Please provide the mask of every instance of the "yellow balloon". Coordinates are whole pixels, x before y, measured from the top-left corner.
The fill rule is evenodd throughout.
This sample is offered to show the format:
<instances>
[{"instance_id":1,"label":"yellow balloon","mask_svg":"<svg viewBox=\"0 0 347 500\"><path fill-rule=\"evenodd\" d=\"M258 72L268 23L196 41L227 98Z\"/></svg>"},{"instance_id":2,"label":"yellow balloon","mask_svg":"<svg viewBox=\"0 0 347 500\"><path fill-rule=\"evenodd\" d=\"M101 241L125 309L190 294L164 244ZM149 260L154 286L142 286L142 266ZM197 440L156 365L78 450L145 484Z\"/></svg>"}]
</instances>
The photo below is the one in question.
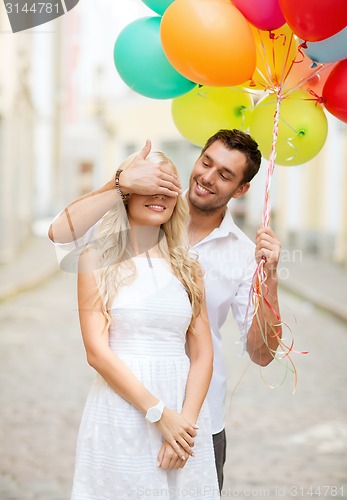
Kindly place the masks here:
<instances>
[{"instance_id":1,"label":"yellow balloon","mask_svg":"<svg viewBox=\"0 0 347 500\"><path fill-rule=\"evenodd\" d=\"M318 154L325 142L328 129L327 118L321 105L314 101L309 93L300 90L292 93L281 102L277 144L276 145L276 164L287 166L299 165L308 161ZM250 125L250 133L258 143L260 150L265 158L269 159L272 143L274 120L277 99L276 95L272 94L259 101L253 110Z\"/></svg>"},{"instance_id":2,"label":"yellow balloon","mask_svg":"<svg viewBox=\"0 0 347 500\"><path fill-rule=\"evenodd\" d=\"M249 81L244 85L250 88L259 89L271 88L274 86L279 86L286 78L290 79L290 72L298 52L297 50L298 44L297 40L289 26L285 24L280 28L271 32L259 30L251 25L252 32L255 40L257 57L256 62L256 67L251 81Z\"/></svg>"},{"instance_id":3,"label":"yellow balloon","mask_svg":"<svg viewBox=\"0 0 347 500\"><path fill-rule=\"evenodd\" d=\"M199 146L203 146L209 137L221 129L237 129L246 130L249 126L249 122L253 105L252 97L241 87L221 87L197 86L189 92L172 100L172 114L174 122L177 128L182 135L191 142Z\"/></svg>"}]
</instances>

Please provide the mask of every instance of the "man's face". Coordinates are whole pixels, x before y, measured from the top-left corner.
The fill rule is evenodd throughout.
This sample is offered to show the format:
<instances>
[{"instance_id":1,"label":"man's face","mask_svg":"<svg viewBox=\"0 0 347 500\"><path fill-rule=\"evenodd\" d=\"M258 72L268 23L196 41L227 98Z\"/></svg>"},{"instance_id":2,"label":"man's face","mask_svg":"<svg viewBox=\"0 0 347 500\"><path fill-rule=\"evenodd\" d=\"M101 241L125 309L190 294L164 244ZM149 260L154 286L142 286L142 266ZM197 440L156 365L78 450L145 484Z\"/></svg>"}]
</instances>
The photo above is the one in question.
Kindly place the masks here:
<instances>
[{"instance_id":1,"label":"man's face","mask_svg":"<svg viewBox=\"0 0 347 500\"><path fill-rule=\"evenodd\" d=\"M195 164L190 178L189 191L189 202L196 208L202 211L209 212L213 212L225 206L232 197L236 198L242 196L249 188L249 183L241 184L246 167L246 158L243 152L233 149L229 149L220 141L215 141L198 159Z\"/></svg>"}]
</instances>

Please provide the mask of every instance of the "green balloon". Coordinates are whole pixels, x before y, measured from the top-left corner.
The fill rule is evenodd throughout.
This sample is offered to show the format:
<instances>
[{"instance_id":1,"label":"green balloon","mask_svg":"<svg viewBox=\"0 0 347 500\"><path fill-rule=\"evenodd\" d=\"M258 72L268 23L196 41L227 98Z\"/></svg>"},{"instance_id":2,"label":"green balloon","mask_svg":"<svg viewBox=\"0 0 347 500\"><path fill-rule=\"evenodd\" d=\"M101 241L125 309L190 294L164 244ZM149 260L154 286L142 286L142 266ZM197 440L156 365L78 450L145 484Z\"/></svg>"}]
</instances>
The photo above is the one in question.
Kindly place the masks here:
<instances>
[{"instance_id":1,"label":"green balloon","mask_svg":"<svg viewBox=\"0 0 347 500\"><path fill-rule=\"evenodd\" d=\"M238 87L220 87L196 86L194 89L184 95L174 99L172 102L172 114L175 125L181 134L192 143L202 147L206 142L208 138L221 129L237 129L246 130L249 125L249 121L253 105L252 97L242 88Z\"/></svg>"},{"instance_id":2,"label":"green balloon","mask_svg":"<svg viewBox=\"0 0 347 500\"><path fill-rule=\"evenodd\" d=\"M157 16L139 19L131 23L124 28L117 39L114 48L114 59L115 65L120 76L126 84L136 92L150 98L163 99L170 99L184 94L191 90L196 84L187 79L177 72L169 62L166 57L161 46L160 35L160 24L161 18Z\"/></svg>"},{"instance_id":3,"label":"green balloon","mask_svg":"<svg viewBox=\"0 0 347 500\"><path fill-rule=\"evenodd\" d=\"M151 9L157 13L161 15L163 15L163 14L167 8L174 0L143 0L144 3Z\"/></svg>"},{"instance_id":4,"label":"green balloon","mask_svg":"<svg viewBox=\"0 0 347 500\"><path fill-rule=\"evenodd\" d=\"M278 134L276 146L276 164L286 166L293 166L305 163L315 157L323 147L327 136L328 128L327 118L321 105L314 101L309 93L298 89L282 100L280 107ZM250 124L250 134L257 142L264 157L269 160L273 137L274 118L277 97L272 94L261 99L252 112Z\"/></svg>"}]
</instances>

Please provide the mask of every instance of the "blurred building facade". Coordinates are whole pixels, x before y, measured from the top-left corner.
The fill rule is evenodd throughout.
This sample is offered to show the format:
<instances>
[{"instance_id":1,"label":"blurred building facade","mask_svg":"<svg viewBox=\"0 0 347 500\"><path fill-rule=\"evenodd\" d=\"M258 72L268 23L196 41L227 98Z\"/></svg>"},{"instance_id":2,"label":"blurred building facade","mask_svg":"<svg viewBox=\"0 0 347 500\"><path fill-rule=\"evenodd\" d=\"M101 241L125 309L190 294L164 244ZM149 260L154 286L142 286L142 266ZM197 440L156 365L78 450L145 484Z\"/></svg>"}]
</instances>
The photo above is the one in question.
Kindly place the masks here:
<instances>
[{"instance_id":1,"label":"blurred building facade","mask_svg":"<svg viewBox=\"0 0 347 500\"><path fill-rule=\"evenodd\" d=\"M34 215L33 211L34 189L33 183L34 173L34 159L33 134L35 119L35 110L32 98L31 89L32 54L32 41L30 36L18 36L14 40L3 4L0 10L0 62L1 66L0 87L0 262L9 261L16 253L17 249L21 247L30 235Z\"/></svg>"},{"instance_id":2,"label":"blurred building facade","mask_svg":"<svg viewBox=\"0 0 347 500\"><path fill-rule=\"evenodd\" d=\"M139 0L129 0L128 9L123 9L121 1L97 0L83 0L67 15L46 25L52 31L44 36L17 36L10 49L17 52L17 63L5 77L7 94L2 89L0 96L1 187L2 191L0 215L1 232L0 253L2 260L7 253L5 239L13 231L13 247L20 245L28 236L32 220L52 217L73 199L99 187L111 177L125 156L140 149L147 138L151 138L154 148L164 150L179 167L183 187L187 187L191 169L200 149L186 142L177 131L171 118L170 101L153 100L135 94L122 83L114 67L112 54L114 41L122 28L136 18L154 14ZM271 223L285 245L318 253L341 264L347 265L347 128L329 115L329 134L327 142L320 154L308 164L295 167L276 167L272 185L272 210ZM261 222L267 162L264 161L260 172L252 182L252 187L245 198L231 201L231 209L238 221L252 233ZM18 77L26 60L32 76L30 91ZM18 205L18 185L14 181L20 177L24 178L22 200ZM0 53L9 58L8 50L1 44ZM19 149L18 133L11 137L14 130L22 130ZM14 204L18 210L10 211Z\"/></svg>"}]
</instances>

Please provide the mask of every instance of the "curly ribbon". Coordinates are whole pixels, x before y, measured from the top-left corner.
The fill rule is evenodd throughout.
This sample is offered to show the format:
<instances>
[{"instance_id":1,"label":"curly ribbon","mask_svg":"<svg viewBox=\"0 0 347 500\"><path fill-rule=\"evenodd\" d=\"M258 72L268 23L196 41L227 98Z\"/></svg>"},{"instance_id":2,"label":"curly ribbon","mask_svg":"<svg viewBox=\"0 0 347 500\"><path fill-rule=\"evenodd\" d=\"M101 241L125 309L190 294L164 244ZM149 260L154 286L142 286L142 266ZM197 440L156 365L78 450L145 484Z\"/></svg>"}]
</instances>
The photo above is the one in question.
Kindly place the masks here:
<instances>
[{"instance_id":1,"label":"curly ribbon","mask_svg":"<svg viewBox=\"0 0 347 500\"><path fill-rule=\"evenodd\" d=\"M296 136L301 134L302 132L297 130L292 127L290 123L288 123L282 116L281 121L290 129L291 129L294 134L293 136L286 139L286 142L289 147L290 148L291 148L293 153L292 156L288 157L287 160L288 161L294 160L296 156L298 152L298 151L296 147L292 142L293 140Z\"/></svg>"},{"instance_id":2,"label":"curly ribbon","mask_svg":"<svg viewBox=\"0 0 347 500\"><path fill-rule=\"evenodd\" d=\"M275 165L276 150L276 146L278 135L278 131L280 112L280 105L283 98L280 92L278 92L277 96L276 111L275 109L273 130L272 145L269 160L266 182L265 197L263 212L263 217L262 219L264 227L269 226L270 210L271 205L270 200L270 191L272 176L274 171Z\"/></svg>"},{"instance_id":3,"label":"curly ribbon","mask_svg":"<svg viewBox=\"0 0 347 500\"><path fill-rule=\"evenodd\" d=\"M256 70L262 79L266 82L266 86L261 82L257 82L265 89L269 88L271 89L273 85L271 68L266 56L266 50L264 42L261 35L262 33L259 29L258 31L260 42L260 49L257 44L257 52L267 74L265 75L260 71L258 66ZM270 35L274 33L269 32L270 40L275 40ZM274 47L272 47L272 57L274 57Z\"/></svg>"},{"instance_id":4,"label":"curly ribbon","mask_svg":"<svg viewBox=\"0 0 347 500\"><path fill-rule=\"evenodd\" d=\"M247 111L251 112L253 110L253 106L251 107L247 107L243 105L241 105L234 111L240 115L241 115L241 123L239 126L240 129L243 130L245 129L246 119L246 113ZM207 99L209 95L209 91L208 90L204 90L202 85L199 86L199 91L197 92L197 96L203 99ZM244 89L238 88L234 88L230 87L229 89L231 92L235 92L251 94L253 92L249 92Z\"/></svg>"},{"instance_id":5,"label":"curly ribbon","mask_svg":"<svg viewBox=\"0 0 347 500\"><path fill-rule=\"evenodd\" d=\"M266 284L267 277L265 268L266 258L262 257L254 272L246 314L247 319L250 305L254 306L253 321L256 320L264 343L273 357L279 362L286 362L284 378L279 385L283 383L290 371L294 377L293 395L296 391L298 377L296 368L291 358L291 353L308 354L307 351L294 351L294 338L291 330L288 325L283 322L269 300L269 290ZM318 74L329 65L321 65L317 68L312 66L313 71L308 77L304 78L291 89L289 83L294 65L304 61L304 54L303 49L307 48L306 42L301 43L298 48L298 53L292 61L289 60L291 47L294 39L293 33L288 44L288 48L280 80L272 74L269 59L276 68L276 57L274 43L281 35L276 36L271 30L268 35L272 43L271 53L266 54L265 46L259 31L260 41L260 49L258 53L266 74L262 74L257 67L257 72L266 83L265 89L275 94L277 98L274 119L271 149L268 165L262 219L263 227L269 227L271 205L270 198L271 182L275 167L276 152L280 115L280 109L282 100L295 90L305 84L309 79ZM317 105L323 103L323 99L310 89L310 94ZM294 136L286 141L292 149L294 158L298 154L292 141ZM290 340L285 342L282 336L282 327L286 327ZM276 349L272 349L269 344L269 339L277 339ZM252 79L250 85L254 87L257 83L265 87L262 83ZM273 317L273 321L266 318L269 311ZM292 129L295 135L300 135L300 131ZM286 43L286 38L284 34L284 43ZM270 387L275 387L269 384Z\"/></svg>"},{"instance_id":6,"label":"curly ribbon","mask_svg":"<svg viewBox=\"0 0 347 500\"><path fill-rule=\"evenodd\" d=\"M308 89L308 93L314 97L314 99L306 99L308 100L312 100L316 101L315 105L322 104L324 103L324 100L322 96L318 96L312 89Z\"/></svg>"},{"instance_id":7,"label":"curly ribbon","mask_svg":"<svg viewBox=\"0 0 347 500\"><path fill-rule=\"evenodd\" d=\"M290 88L284 92L283 93L283 97L287 97L293 92L300 88L312 78L316 76L321 74L324 71L336 63L330 63L328 64L321 64L318 66L317 64L311 66L312 69L315 69L312 73L298 82L295 86ZM286 80L285 85L286 83L286 87L288 87L288 80Z\"/></svg>"},{"instance_id":8,"label":"curly ribbon","mask_svg":"<svg viewBox=\"0 0 347 500\"><path fill-rule=\"evenodd\" d=\"M262 336L263 341L270 351L273 357L276 355L274 350L269 347L268 343L268 330L270 329L271 333L269 333L270 337L276 337L279 345L281 342L280 337L275 328L281 324L273 325L267 320L265 312L266 306L270 309L280 323L280 318L266 297L268 290L266 283L266 273L264 267L267 258L262 257L254 273L252 281L248 306L253 301L254 311L253 315L256 319ZM274 116L274 122L271 151L268 165L266 183L265 196L262 219L263 225L265 227L269 226L270 210L271 206L270 199L270 191L272 176L275 168L276 146L278 135L278 131L280 112L280 106L282 99L281 93L278 92L277 97L276 108ZM262 312L262 316L265 320L265 324L263 329L260 311ZM296 388L296 380L295 385Z\"/></svg>"},{"instance_id":9,"label":"curly ribbon","mask_svg":"<svg viewBox=\"0 0 347 500\"><path fill-rule=\"evenodd\" d=\"M291 46L292 46L294 38L294 34L291 34L288 46L288 48L280 80L277 75L273 73L269 60L271 59L274 69L276 66L276 60L275 41L283 38L283 45L285 45L287 41L287 35L283 33L277 35L270 30L267 35L271 41L271 51L270 55L266 49L263 39L264 33L258 29L260 43L257 47L257 53L265 70L264 72L260 71L259 67L256 68L255 74L258 74L263 81L252 78L249 86L254 86L257 84L267 90L277 93L282 86L283 90L283 84L291 70L294 64L294 60L288 64Z\"/></svg>"},{"instance_id":10,"label":"curly ribbon","mask_svg":"<svg viewBox=\"0 0 347 500\"><path fill-rule=\"evenodd\" d=\"M290 74L295 63L296 57L291 61L289 66L287 70L286 69L289 56L291 47L294 39L294 36L292 32L289 45L287 52L285 64L283 68L281 84L283 85L283 84L287 79Z\"/></svg>"},{"instance_id":11,"label":"curly ribbon","mask_svg":"<svg viewBox=\"0 0 347 500\"><path fill-rule=\"evenodd\" d=\"M294 339L290 328L284 323L268 299L269 290L266 284L267 275L265 270L266 258L262 257L254 273L252 280L252 285L250 293L249 304L253 301L254 311L253 317L256 318L262 337L264 343L268 348L271 354L277 361L286 360L286 366L285 375L280 385L284 382L289 371L293 373L294 379L293 395L296 391L298 377L296 368L290 356L291 353L307 354L306 350L299 352L294 350ZM278 137L278 131L280 115L280 107L283 97L280 87L277 96L276 109L274 115L274 121L272 143L267 173L265 195L262 219L263 227L269 227L271 203L270 202L270 194L271 182L275 166L276 150L276 145ZM284 325L290 333L291 337L290 343L286 344L279 333ZM277 349L272 349L269 345L268 338L276 338L278 344ZM266 318L266 311L270 311L277 320L276 324ZM274 387L269 384L270 387Z\"/></svg>"},{"instance_id":12,"label":"curly ribbon","mask_svg":"<svg viewBox=\"0 0 347 500\"><path fill-rule=\"evenodd\" d=\"M294 63L300 63L304 60L305 56L305 55L302 49L307 49L308 47L306 41L305 41L298 46L298 51L301 56L301 59L299 60L295 60Z\"/></svg>"},{"instance_id":13,"label":"curly ribbon","mask_svg":"<svg viewBox=\"0 0 347 500\"><path fill-rule=\"evenodd\" d=\"M293 395L296 391L298 378L296 367L290 356L291 353L304 354L308 354L308 351L298 351L294 350L294 338L291 329L286 323L282 322L280 317L267 298L269 292L266 283L267 276L264 267L266 261L263 257L257 267L253 276L252 282L252 286L249 299L253 299L254 311L254 316L257 320L261 333L263 341L268 348L273 358L279 362L286 360L285 372L282 380L276 387L266 382L270 388L274 388L283 384L286 379L290 371L294 376ZM276 329L286 327L290 334L291 338L289 344L286 344ZM277 320L274 324L269 321L265 320L263 328L261 318L266 318L266 310L269 308ZM278 347L276 350L270 347L268 341L269 337L277 339ZM261 371L262 380L265 380Z\"/></svg>"}]
</instances>

